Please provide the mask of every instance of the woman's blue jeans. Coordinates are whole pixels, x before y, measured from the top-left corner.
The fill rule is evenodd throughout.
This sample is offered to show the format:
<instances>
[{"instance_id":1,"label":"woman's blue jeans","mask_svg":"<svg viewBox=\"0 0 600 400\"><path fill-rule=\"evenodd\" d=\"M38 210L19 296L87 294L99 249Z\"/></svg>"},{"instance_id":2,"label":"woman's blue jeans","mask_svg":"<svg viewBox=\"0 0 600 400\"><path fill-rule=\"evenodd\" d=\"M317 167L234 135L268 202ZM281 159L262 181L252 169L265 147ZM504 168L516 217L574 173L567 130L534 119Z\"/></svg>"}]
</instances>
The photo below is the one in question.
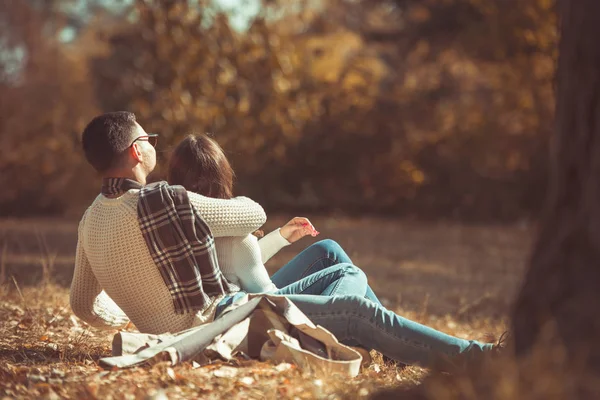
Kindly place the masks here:
<instances>
[{"instance_id":1,"label":"woman's blue jeans","mask_svg":"<svg viewBox=\"0 0 600 400\"><path fill-rule=\"evenodd\" d=\"M363 271L354 266L350 258L338 243L330 239L326 239L309 246L271 276L273 283L280 289L273 293L286 295L301 294L324 295L328 296L348 294L359 294L364 293L364 297L381 305L380 301L367 283L367 278Z\"/></svg>"},{"instance_id":2,"label":"woman's blue jeans","mask_svg":"<svg viewBox=\"0 0 600 400\"><path fill-rule=\"evenodd\" d=\"M334 334L342 343L376 350L388 357L403 363L450 370L449 365L460 365L470 360L479 358L483 353L492 349L492 345L454 337L402 317L385 308L377 301L371 300L367 294L366 276L347 264L346 269L352 271L350 283L336 285L337 280L333 278L335 274L328 274L328 267L324 267L316 274L324 274L315 279L321 283L306 283L305 287L311 290L321 289L336 295L283 294L288 298L315 323L322 326ZM314 246L311 246L284 267L290 271L280 274L281 270L273 276L273 282L280 287L286 282L293 283L291 276L310 275L306 272L319 268L317 264L291 264ZM224 307L232 302L238 294L224 298L219 305L216 318ZM320 247L332 249L339 246L330 240ZM328 256L322 259L323 265L338 258Z\"/></svg>"}]
</instances>

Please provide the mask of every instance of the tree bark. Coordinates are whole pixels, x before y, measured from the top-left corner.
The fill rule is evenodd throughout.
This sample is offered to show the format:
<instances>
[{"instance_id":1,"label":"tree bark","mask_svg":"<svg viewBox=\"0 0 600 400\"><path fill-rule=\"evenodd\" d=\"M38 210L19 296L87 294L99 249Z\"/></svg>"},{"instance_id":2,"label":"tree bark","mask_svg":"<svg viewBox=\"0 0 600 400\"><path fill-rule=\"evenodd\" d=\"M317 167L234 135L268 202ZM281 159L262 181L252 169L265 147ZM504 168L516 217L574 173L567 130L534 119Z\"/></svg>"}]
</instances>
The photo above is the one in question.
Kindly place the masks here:
<instances>
[{"instance_id":1,"label":"tree bark","mask_svg":"<svg viewBox=\"0 0 600 400\"><path fill-rule=\"evenodd\" d=\"M566 368L600 374L600 0L558 0L558 8L561 32L557 78L556 132L553 139L548 200L523 286L517 298L513 315L514 348L518 356L527 355L539 343L547 344L543 351L550 353L555 351Z\"/></svg>"}]
</instances>

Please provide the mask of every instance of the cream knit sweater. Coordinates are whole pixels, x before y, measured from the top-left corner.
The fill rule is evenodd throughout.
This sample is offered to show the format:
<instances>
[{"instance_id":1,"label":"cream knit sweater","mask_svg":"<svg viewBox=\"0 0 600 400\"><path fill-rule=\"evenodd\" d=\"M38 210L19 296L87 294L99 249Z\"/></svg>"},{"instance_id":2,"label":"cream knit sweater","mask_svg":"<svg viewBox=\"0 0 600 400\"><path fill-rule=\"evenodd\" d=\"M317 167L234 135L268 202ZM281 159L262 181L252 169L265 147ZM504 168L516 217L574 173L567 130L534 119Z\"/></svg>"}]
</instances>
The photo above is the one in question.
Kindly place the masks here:
<instances>
[{"instance_id":1,"label":"cream knit sweater","mask_svg":"<svg viewBox=\"0 0 600 400\"><path fill-rule=\"evenodd\" d=\"M227 280L249 293L255 293L270 292L278 289L272 282L264 265L270 258L285 246L290 244L280 233L280 228L258 240L255 235L248 235L245 237L220 237L215 239L216 249L220 267Z\"/></svg>"},{"instance_id":2,"label":"cream knit sweater","mask_svg":"<svg viewBox=\"0 0 600 400\"><path fill-rule=\"evenodd\" d=\"M213 319L215 307L221 298L216 298L204 314L176 314L167 288L146 246L137 219L137 205L140 190L130 190L117 198L108 198L100 194L85 213L79 225L75 268L70 294L70 303L75 315L97 328L122 328L130 319L141 332L156 334L180 331ZM211 230L215 237L236 236L245 237L265 223L266 216L261 206L248 198L240 197L228 200L209 198L188 191L190 200Z\"/></svg>"}]
</instances>

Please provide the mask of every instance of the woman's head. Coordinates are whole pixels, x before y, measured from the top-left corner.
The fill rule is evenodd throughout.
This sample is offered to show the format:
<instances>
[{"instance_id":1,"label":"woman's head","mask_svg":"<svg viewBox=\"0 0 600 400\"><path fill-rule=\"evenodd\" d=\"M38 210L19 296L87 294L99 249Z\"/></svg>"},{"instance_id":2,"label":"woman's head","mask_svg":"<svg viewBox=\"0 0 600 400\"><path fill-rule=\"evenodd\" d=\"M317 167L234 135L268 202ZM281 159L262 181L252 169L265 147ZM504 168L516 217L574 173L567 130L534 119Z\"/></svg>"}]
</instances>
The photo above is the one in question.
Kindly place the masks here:
<instances>
[{"instance_id":1,"label":"woman's head","mask_svg":"<svg viewBox=\"0 0 600 400\"><path fill-rule=\"evenodd\" d=\"M174 151L169 164L168 180L171 185L182 185L188 190L204 195L208 197L227 199L232 197L234 173L221 147L212 139L204 134L199 135L189 135L178 145Z\"/></svg>"}]
</instances>

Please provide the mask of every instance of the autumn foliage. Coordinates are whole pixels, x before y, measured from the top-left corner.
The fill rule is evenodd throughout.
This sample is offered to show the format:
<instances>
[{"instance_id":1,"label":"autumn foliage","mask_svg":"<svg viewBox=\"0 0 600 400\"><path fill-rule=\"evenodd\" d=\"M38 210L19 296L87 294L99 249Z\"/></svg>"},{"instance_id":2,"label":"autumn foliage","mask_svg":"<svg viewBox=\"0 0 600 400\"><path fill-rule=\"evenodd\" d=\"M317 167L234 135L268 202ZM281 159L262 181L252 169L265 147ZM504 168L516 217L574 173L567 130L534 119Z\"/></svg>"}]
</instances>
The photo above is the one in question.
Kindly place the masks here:
<instances>
[{"instance_id":1,"label":"autumn foliage","mask_svg":"<svg viewBox=\"0 0 600 400\"><path fill-rule=\"evenodd\" d=\"M425 0L390 0L266 1L247 28L239 28L210 2L140 1L118 10L92 8L86 18L68 12L68 0L41 2L23 0L0 3L0 185L0 209L3 215L78 212L98 191L98 181L82 159L77 138L86 122L98 112L125 109L135 112L145 129L161 134L159 153L163 167L173 145L189 132L211 132L228 152L238 175L238 192L250 196L272 210L332 211L509 220L526 216L537 210L545 191L547 141L552 124L553 97L552 84L556 54L556 23L551 0ZM60 39L64 28L77 27L73 40Z\"/></svg>"}]
</instances>

